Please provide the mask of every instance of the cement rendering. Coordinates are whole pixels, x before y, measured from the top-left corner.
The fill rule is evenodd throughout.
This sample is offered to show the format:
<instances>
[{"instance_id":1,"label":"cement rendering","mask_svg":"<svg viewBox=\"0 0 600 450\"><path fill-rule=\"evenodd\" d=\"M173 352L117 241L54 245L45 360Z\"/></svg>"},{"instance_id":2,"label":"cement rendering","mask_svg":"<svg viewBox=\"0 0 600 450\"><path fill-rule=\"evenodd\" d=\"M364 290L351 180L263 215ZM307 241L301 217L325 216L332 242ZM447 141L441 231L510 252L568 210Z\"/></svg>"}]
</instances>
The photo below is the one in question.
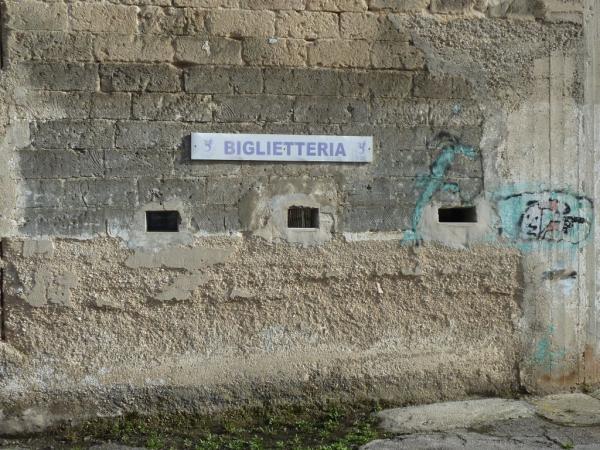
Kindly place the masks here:
<instances>
[{"instance_id":1,"label":"cement rendering","mask_svg":"<svg viewBox=\"0 0 600 450\"><path fill-rule=\"evenodd\" d=\"M598 143L600 4L592 0L97 0L5 0L2 5L0 96L0 433L35 431L65 420L131 412L158 413L166 409L195 413L273 402L308 402L323 398L386 399L402 405L528 392L537 394L596 388L599 382L596 244L600 236L596 223ZM372 164L192 161L190 136L192 132L374 136ZM147 213L177 212L176 231L148 232ZM290 227L288 212L291 207L318 209L312 228ZM450 220L441 220L440 210L450 211Z\"/></svg>"}]
</instances>

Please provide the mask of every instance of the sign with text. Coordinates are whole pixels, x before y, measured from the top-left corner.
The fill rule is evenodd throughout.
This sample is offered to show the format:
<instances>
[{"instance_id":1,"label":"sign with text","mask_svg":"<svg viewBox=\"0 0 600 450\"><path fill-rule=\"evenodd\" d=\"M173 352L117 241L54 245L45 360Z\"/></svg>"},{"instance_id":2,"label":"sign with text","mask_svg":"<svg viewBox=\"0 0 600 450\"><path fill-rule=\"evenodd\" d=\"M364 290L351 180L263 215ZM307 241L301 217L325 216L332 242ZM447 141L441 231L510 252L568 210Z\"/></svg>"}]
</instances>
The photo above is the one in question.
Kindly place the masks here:
<instances>
[{"instance_id":1,"label":"sign with text","mask_svg":"<svg viewBox=\"0 0 600 450\"><path fill-rule=\"evenodd\" d=\"M192 133L191 140L191 160L233 160L256 161L276 161L287 162L291 161L314 162L371 162L373 157L373 136L316 136L294 135L244 134Z\"/></svg>"}]
</instances>

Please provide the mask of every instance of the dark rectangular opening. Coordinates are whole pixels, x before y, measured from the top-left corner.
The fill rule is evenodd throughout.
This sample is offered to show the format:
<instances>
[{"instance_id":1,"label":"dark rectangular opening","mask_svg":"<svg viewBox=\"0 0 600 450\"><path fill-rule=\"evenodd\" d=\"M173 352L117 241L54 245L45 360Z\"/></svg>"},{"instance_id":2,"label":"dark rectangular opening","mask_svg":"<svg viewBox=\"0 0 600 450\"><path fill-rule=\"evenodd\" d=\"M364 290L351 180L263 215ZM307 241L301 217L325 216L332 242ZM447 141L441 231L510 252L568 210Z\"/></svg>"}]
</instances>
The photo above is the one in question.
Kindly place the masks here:
<instances>
[{"instance_id":1,"label":"dark rectangular opening","mask_svg":"<svg viewBox=\"0 0 600 450\"><path fill-rule=\"evenodd\" d=\"M293 206L288 209L288 228L319 228L319 208L303 207Z\"/></svg>"},{"instance_id":2,"label":"dark rectangular opening","mask_svg":"<svg viewBox=\"0 0 600 450\"><path fill-rule=\"evenodd\" d=\"M179 232L180 216L178 211L146 211L146 232Z\"/></svg>"},{"instance_id":3,"label":"dark rectangular opening","mask_svg":"<svg viewBox=\"0 0 600 450\"><path fill-rule=\"evenodd\" d=\"M440 223L477 223L477 215L475 207L453 207L451 208L438 208L438 219Z\"/></svg>"}]
</instances>

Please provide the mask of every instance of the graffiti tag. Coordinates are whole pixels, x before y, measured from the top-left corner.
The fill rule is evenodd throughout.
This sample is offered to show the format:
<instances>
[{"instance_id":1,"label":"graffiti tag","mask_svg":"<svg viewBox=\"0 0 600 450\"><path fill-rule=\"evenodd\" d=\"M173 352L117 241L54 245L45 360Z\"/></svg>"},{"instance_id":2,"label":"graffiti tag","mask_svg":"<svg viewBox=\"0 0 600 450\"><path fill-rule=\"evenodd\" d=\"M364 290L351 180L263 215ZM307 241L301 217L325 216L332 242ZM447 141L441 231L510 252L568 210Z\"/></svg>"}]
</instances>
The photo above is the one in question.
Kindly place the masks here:
<instances>
[{"instance_id":1,"label":"graffiti tag","mask_svg":"<svg viewBox=\"0 0 600 450\"><path fill-rule=\"evenodd\" d=\"M526 192L510 195L501 199L499 203L502 222L502 233L513 239L524 241L543 241L553 243L563 242L575 245L584 241L589 237L592 226L593 202L586 197L561 191L542 191L540 192Z\"/></svg>"},{"instance_id":2,"label":"graffiti tag","mask_svg":"<svg viewBox=\"0 0 600 450\"><path fill-rule=\"evenodd\" d=\"M471 147L460 144L456 138L446 133L440 133L437 139L443 139L439 146L442 150L439 156L432 165L430 174L423 177L418 180L423 189L416 203L411 220L411 228L410 232L406 232L404 239L409 241L421 239L418 230L425 208L432 200L437 191L459 192L459 187L457 183L447 180L447 173L457 156L463 156L472 160L476 158L477 152Z\"/></svg>"}]
</instances>

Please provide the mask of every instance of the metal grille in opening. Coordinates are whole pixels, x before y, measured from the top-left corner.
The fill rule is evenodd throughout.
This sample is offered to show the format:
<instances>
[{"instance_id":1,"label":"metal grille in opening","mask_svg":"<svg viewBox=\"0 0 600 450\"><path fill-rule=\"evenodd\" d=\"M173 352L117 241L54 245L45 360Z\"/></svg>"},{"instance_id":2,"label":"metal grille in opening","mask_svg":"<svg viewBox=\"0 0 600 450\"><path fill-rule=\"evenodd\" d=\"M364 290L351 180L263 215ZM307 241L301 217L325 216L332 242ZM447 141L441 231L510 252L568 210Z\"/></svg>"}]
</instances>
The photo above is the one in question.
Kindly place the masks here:
<instances>
[{"instance_id":1,"label":"metal grille in opening","mask_svg":"<svg viewBox=\"0 0 600 450\"><path fill-rule=\"evenodd\" d=\"M317 208L303 207L293 206L288 209L288 228L319 228L319 209Z\"/></svg>"}]
</instances>

